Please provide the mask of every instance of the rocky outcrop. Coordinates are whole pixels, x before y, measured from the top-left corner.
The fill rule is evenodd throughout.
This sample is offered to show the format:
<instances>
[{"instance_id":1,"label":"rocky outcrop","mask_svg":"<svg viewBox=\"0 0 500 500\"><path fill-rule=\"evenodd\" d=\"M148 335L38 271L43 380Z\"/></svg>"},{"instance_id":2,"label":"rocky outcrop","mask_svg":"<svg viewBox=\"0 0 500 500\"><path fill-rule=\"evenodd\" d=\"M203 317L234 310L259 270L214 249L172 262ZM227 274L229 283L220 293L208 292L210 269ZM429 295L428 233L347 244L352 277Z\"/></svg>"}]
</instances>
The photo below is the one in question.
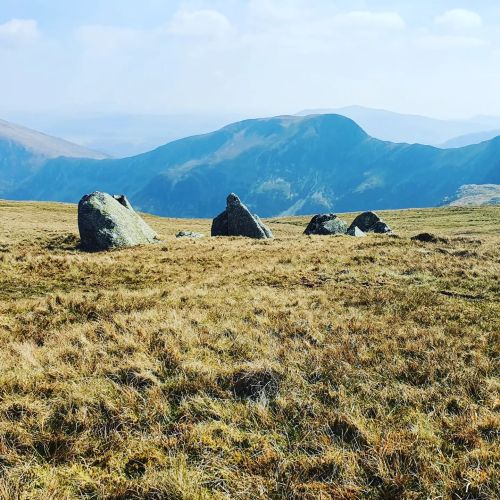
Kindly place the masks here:
<instances>
[{"instance_id":1,"label":"rocky outcrop","mask_svg":"<svg viewBox=\"0 0 500 500\"><path fill-rule=\"evenodd\" d=\"M349 230L353 230L356 227L365 233L370 232L383 234L392 232L392 230L376 213L369 211L361 214L356 217L349 228Z\"/></svg>"},{"instance_id":2,"label":"rocky outcrop","mask_svg":"<svg viewBox=\"0 0 500 500\"><path fill-rule=\"evenodd\" d=\"M115 248L121 248L158 242L158 238L156 234L133 209L125 195L115 196L100 192L95 192L83 197L80 201L78 207L78 224L81 241L81 249L88 251L100 251Z\"/></svg>"},{"instance_id":3,"label":"rocky outcrop","mask_svg":"<svg viewBox=\"0 0 500 500\"><path fill-rule=\"evenodd\" d=\"M326 235L345 234L347 233L348 225L334 214L318 214L312 218L304 232L305 235Z\"/></svg>"},{"instance_id":4,"label":"rocky outcrop","mask_svg":"<svg viewBox=\"0 0 500 500\"><path fill-rule=\"evenodd\" d=\"M253 215L233 192L228 197L226 210L213 219L211 234L213 236L241 236L259 239L273 238L272 231L261 221L257 215Z\"/></svg>"}]
</instances>

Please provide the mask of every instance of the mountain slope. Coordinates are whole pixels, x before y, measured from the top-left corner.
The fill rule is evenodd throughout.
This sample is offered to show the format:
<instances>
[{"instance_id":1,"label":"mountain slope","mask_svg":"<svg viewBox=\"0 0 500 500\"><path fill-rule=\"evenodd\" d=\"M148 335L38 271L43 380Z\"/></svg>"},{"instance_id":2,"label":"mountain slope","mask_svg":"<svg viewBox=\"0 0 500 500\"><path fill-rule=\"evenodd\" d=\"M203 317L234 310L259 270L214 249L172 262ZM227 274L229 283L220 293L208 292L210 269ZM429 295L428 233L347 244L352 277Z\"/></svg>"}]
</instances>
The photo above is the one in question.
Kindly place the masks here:
<instances>
[{"instance_id":1,"label":"mountain slope","mask_svg":"<svg viewBox=\"0 0 500 500\"><path fill-rule=\"evenodd\" d=\"M37 156L48 158L53 158L62 156L67 157L83 158L104 159L106 155L85 148L64 140L41 133L24 127L0 120L0 140L14 143Z\"/></svg>"},{"instance_id":2,"label":"mountain slope","mask_svg":"<svg viewBox=\"0 0 500 500\"><path fill-rule=\"evenodd\" d=\"M4 195L40 168L50 159L60 157L104 159L106 156L71 143L24 127L0 120L0 195Z\"/></svg>"},{"instance_id":3,"label":"mountain slope","mask_svg":"<svg viewBox=\"0 0 500 500\"><path fill-rule=\"evenodd\" d=\"M249 206L263 216L286 214L307 214L311 212L435 206L466 184L500 184L500 138L477 145L458 149L444 150L428 146L389 143L372 138L350 119L335 114L304 117L289 116L238 122L213 133L172 142L149 153L126 159L102 161L60 158L49 161L38 173L10 193L10 198L77 202L83 194L96 190L127 194L139 209L162 215L185 217L212 217L222 209L226 195L231 191L236 191Z\"/></svg>"},{"instance_id":4,"label":"mountain slope","mask_svg":"<svg viewBox=\"0 0 500 500\"><path fill-rule=\"evenodd\" d=\"M450 206L475 206L500 205L500 185L492 184L476 185L478 184L471 184L469 185L464 185L460 187L455 195L446 201L446 204Z\"/></svg>"},{"instance_id":5,"label":"mountain slope","mask_svg":"<svg viewBox=\"0 0 500 500\"><path fill-rule=\"evenodd\" d=\"M462 137L461 143L448 147L457 147L480 143L473 134L485 133L495 128L491 125L496 118L490 117L477 117L471 120L441 120L417 115L405 114L359 106L349 106L344 108L305 110L301 112L297 116L305 116L315 114L338 114L349 118L355 121L370 135L377 138L398 143L415 143L433 145L444 145L447 141ZM490 136L481 140L486 140L494 137Z\"/></svg>"}]
</instances>

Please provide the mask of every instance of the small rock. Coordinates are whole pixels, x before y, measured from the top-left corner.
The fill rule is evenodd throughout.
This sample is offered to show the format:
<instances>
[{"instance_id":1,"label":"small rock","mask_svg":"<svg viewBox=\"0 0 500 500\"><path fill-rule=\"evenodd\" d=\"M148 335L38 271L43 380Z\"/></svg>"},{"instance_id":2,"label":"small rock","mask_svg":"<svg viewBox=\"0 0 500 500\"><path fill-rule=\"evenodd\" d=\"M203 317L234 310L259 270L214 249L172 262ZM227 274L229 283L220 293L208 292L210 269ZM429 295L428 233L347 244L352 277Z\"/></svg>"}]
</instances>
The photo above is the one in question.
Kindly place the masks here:
<instances>
[{"instance_id":1,"label":"small rock","mask_svg":"<svg viewBox=\"0 0 500 500\"><path fill-rule=\"evenodd\" d=\"M369 211L361 214L356 217L349 228L351 229L357 226L360 230L366 233L371 232L383 234L391 233L392 229L376 214L373 212Z\"/></svg>"},{"instance_id":2,"label":"small rock","mask_svg":"<svg viewBox=\"0 0 500 500\"><path fill-rule=\"evenodd\" d=\"M318 214L312 218L304 232L305 235L323 235L346 234L348 226L345 222L340 219L334 214Z\"/></svg>"},{"instance_id":3,"label":"small rock","mask_svg":"<svg viewBox=\"0 0 500 500\"><path fill-rule=\"evenodd\" d=\"M211 231L211 236L243 236L258 239L264 239L273 238L272 232L260 219L257 215L252 215L246 206L242 203L236 194L232 193L228 196L226 210L213 219Z\"/></svg>"},{"instance_id":4,"label":"small rock","mask_svg":"<svg viewBox=\"0 0 500 500\"><path fill-rule=\"evenodd\" d=\"M204 237L204 234L194 232L190 231L179 231L176 235L177 238L190 238L199 239Z\"/></svg>"},{"instance_id":5,"label":"small rock","mask_svg":"<svg viewBox=\"0 0 500 500\"><path fill-rule=\"evenodd\" d=\"M361 231L357 226L355 226L348 229L347 234L354 237L365 237L367 236L365 232Z\"/></svg>"}]
</instances>

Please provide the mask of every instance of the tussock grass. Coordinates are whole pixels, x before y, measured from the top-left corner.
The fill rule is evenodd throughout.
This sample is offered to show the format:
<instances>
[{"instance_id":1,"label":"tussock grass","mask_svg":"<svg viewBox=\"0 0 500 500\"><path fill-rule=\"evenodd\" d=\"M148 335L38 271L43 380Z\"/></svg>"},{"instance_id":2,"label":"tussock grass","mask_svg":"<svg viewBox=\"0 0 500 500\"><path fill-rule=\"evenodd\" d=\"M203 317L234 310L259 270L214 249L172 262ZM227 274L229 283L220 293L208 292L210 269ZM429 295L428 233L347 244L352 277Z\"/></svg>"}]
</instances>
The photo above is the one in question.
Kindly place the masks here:
<instances>
[{"instance_id":1,"label":"tussock grass","mask_svg":"<svg viewBox=\"0 0 500 500\"><path fill-rule=\"evenodd\" d=\"M79 253L75 206L59 204L0 202L0 497L53 499L76 498L301 498L429 498L488 499L500 496L500 401L499 397L500 303L499 208L411 210L383 213L384 219L399 232L397 237L372 235L362 238L301 236L308 218L269 219L275 241L255 241L238 238L191 240L173 238L181 228L209 234L210 221L146 218L164 239L159 245L95 254ZM427 231L441 238L435 244L412 241L411 236Z\"/></svg>"}]
</instances>

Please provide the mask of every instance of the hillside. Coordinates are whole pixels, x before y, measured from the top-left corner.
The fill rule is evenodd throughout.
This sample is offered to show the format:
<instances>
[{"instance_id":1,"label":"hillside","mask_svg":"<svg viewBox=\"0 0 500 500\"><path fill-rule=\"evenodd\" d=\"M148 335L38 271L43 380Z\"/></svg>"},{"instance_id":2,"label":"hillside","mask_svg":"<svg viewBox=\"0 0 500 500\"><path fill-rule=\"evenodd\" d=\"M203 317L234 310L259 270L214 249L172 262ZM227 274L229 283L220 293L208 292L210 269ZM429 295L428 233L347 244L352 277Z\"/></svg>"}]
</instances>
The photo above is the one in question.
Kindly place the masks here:
<instances>
[{"instance_id":1,"label":"hillside","mask_svg":"<svg viewBox=\"0 0 500 500\"><path fill-rule=\"evenodd\" d=\"M448 200L446 200L448 205L453 206L473 206L496 205L500 205L500 185L492 184L479 185L475 184L472 184L461 186L455 195Z\"/></svg>"},{"instance_id":2,"label":"hillside","mask_svg":"<svg viewBox=\"0 0 500 500\"><path fill-rule=\"evenodd\" d=\"M0 196L5 195L21 183L29 178L50 159L61 157L103 159L107 156L71 143L24 127L0 120Z\"/></svg>"},{"instance_id":3,"label":"hillside","mask_svg":"<svg viewBox=\"0 0 500 500\"><path fill-rule=\"evenodd\" d=\"M212 133L172 142L149 153L126 159L101 161L70 159L51 160L33 177L8 194L8 198L77 202L83 194L97 190L127 194L133 204L145 211L161 215L184 217L211 217L218 213L228 192L236 191L253 210L264 216L305 214L317 212L437 206L464 184L500 183L500 138L467 148L444 150L428 146L387 143L370 137L352 120L338 115L318 115L303 117L280 117L239 122Z\"/></svg>"},{"instance_id":4,"label":"hillside","mask_svg":"<svg viewBox=\"0 0 500 500\"><path fill-rule=\"evenodd\" d=\"M146 218L165 240L160 245L89 255L77 251L76 206L61 204L0 202L0 498L244 498L350 499L359 498L496 498L500 497L499 387L499 207L390 211L382 215L400 236L370 235L364 238L302 236L308 217L266 220L277 237L274 241L255 241L238 238L191 240L176 240L172 235L181 228L209 233L210 221ZM437 243L417 243L409 238L420 231L432 231L443 239Z\"/></svg>"}]
</instances>

